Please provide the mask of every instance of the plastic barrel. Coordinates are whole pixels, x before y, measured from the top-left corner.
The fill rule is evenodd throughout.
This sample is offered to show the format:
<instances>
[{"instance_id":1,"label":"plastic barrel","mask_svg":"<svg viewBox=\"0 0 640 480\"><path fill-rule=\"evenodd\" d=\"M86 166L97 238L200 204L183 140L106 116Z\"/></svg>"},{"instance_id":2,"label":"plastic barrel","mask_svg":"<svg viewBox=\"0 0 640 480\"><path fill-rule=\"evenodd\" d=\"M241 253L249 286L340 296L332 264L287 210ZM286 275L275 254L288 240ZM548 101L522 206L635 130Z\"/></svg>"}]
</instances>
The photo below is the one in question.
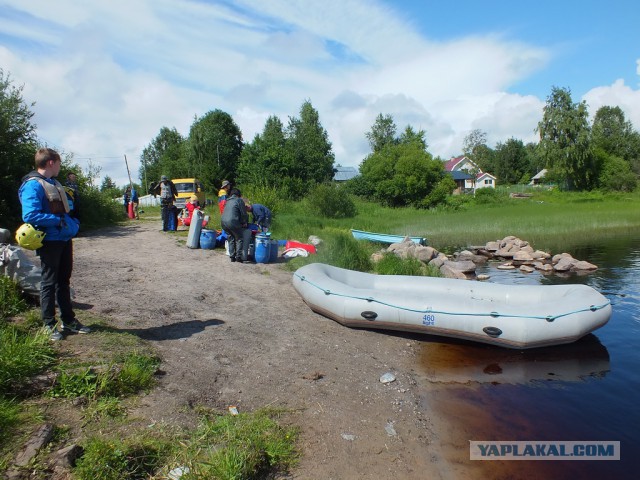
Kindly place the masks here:
<instances>
[{"instance_id":1,"label":"plastic barrel","mask_svg":"<svg viewBox=\"0 0 640 480\"><path fill-rule=\"evenodd\" d=\"M265 235L259 234L255 236L255 261L258 263L268 263L270 258L269 247L269 238Z\"/></svg>"},{"instance_id":2,"label":"plastic barrel","mask_svg":"<svg viewBox=\"0 0 640 480\"><path fill-rule=\"evenodd\" d=\"M211 231L212 230L203 229L200 234L200 248L205 249L214 249L216 242L216 237L215 232Z\"/></svg>"},{"instance_id":3,"label":"plastic barrel","mask_svg":"<svg viewBox=\"0 0 640 480\"><path fill-rule=\"evenodd\" d=\"M269 240L269 261L272 262L277 262L278 254L278 247L279 245L277 240Z\"/></svg>"}]
</instances>

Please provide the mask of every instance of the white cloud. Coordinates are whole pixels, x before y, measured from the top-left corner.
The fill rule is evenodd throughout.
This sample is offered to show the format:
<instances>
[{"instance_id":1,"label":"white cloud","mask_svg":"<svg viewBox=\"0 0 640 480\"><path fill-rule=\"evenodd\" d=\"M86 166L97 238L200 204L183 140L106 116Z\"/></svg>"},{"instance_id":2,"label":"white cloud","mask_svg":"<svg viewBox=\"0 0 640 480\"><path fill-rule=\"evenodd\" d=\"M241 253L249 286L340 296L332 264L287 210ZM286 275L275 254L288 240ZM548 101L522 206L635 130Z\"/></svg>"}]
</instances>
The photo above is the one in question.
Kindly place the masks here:
<instances>
[{"instance_id":1,"label":"white cloud","mask_svg":"<svg viewBox=\"0 0 640 480\"><path fill-rule=\"evenodd\" d=\"M370 150L365 135L379 113L392 114L400 133L407 124L426 131L431 153L445 158L459 153L465 135L475 128L486 130L491 144L514 136L526 142L535 140L534 128L541 117L543 102L535 97L506 92L515 84L548 64L551 53L543 48L493 35L460 37L447 42L435 42L419 32L391 8L373 0L326 0L320 3L303 0L241 0L217 3L194 1L152 0L93 2L76 0L0 0L10 19L0 12L0 41L0 63L17 84L24 84L25 101L34 101L39 136L53 146L76 153L84 167L89 158L121 186L126 180L123 157L126 153L135 178L141 152L165 125L186 136L193 119L217 108L228 112L240 127L245 141L251 141L270 115L277 115L286 126L289 116L298 116L302 102L310 98L329 134L338 164L357 166ZM616 100L636 125L640 125L638 92L617 83L587 93L592 110L596 102Z\"/></svg>"},{"instance_id":2,"label":"white cloud","mask_svg":"<svg viewBox=\"0 0 640 480\"><path fill-rule=\"evenodd\" d=\"M589 106L589 114L593 117L599 108L603 106L618 106L624 111L626 119L630 121L636 130L640 131L640 89L635 90L625 84L622 79L618 79L611 86L603 86L594 88L585 94L583 98Z\"/></svg>"}]
</instances>

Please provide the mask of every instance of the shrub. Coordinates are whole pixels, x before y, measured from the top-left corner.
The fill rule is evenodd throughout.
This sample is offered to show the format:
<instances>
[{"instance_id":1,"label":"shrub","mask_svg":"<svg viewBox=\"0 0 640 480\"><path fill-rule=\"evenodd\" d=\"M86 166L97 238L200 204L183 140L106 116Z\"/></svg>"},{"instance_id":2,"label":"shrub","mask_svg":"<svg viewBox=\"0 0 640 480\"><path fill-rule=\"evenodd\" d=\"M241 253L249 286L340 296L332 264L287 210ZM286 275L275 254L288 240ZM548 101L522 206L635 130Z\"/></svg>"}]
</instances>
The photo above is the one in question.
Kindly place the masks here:
<instances>
[{"instance_id":1,"label":"shrub","mask_svg":"<svg viewBox=\"0 0 640 480\"><path fill-rule=\"evenodd\" d=\"M357 214L357 210L355 204L347 192L343 189L326 184L321 184L310 192L307 198L310 211L319 216L329 218L352 218Z\"/></svg>"},{"instance_id":2,"label":"shrub","mask_svg":"<svg viewBox=\"0 0 640 480\"><path fill-rule=\"evenodd\" d=\"M494 188L480 188L475 191L474 199L477 204L487 204L496 203L501 200L501 196Z\"/></svg>"}]
</instances>

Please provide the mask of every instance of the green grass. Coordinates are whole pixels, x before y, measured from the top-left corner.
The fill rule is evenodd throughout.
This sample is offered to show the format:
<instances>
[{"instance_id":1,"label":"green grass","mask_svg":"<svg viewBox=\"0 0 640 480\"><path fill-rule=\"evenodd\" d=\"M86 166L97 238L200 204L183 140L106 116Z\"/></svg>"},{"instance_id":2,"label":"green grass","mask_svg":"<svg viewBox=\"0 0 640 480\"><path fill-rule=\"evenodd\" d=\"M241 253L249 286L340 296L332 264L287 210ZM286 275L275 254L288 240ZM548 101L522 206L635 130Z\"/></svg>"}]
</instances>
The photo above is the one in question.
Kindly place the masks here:
<instances>
[{"instance_id":1,"label":"green grass","mask_svg":"<svg viewBox=\"0 0 640 480\"><path fill-rule=\"evenodd\" d=\"M298 454L295 446L298 435L297 428L283 426L278 423L279 412L267 409L249 413L242 413L236 416L208 414L202 416L199 426L191 432L143 432L128 438L100 435L91 437L84 444L84 455L78 462L73 473L79 480L106 480L166 478L168 472L178 467L186 468L190 471L182 476L182 480L207 479L257 479L276 472L285 472L297 462Z\"/></svg>"},{"instance_id":2,"label":"green grass","mask_svg":"<svg viewBox=\"0 0 640 480\"><path fill-rule=\"evenodd\" d=\"M207 478L224 479L248 479L261 478L266 472L286 471L296 463L298 456L295 446L298 434L297 428L281 426L277 421L278 412L271 410L260 410L250 413L241 413L236 416L229 415L204 417L199 427L185 444L185 446L176 459L178 464L188 466L191 470L189 475L182 477L186 480Z\"/></svg>"},{"instance_id":3,"label":"green grass","mask_svg":"<svg viewBox=\"0 0 640 480\"><path fill-rule=\"evenodd\" d=\"M49 334L42 329L31 331L17 325L0 323L0 395L10 395L18 384L31 376L42 371L54 362L54 351L49 340Z\"/></svg>"},{"instance_id":4,"label":"green grass","mask_svg":"<svg viewBox=\"0 0 640 480\"><path fill-rule=\"evenodd\" d=\"M4 275L0 275L0 322L12 316L27 310L28 307L26 302L22 296L19 286L12 280Z\"/></svg>"},{"instance_id":5,"label":"green grass","mask_svg":"<svg viewBox=\"0 0 640 480\"><path fill-rule=\"evenodd\" d=\"M154 382L153 376L159 364L159 358L133 351L120 359L101 366L99 370L93 367L86 367L76 368L72 365L64 365L60 367L62 371L49 395L53 397L86 397L90 399L96 399L100 397L115 397L128 396L150 388Z\"/></svg>"},{"instance_id":6,"label":"green grass","mask_svg":"<svg viewBox=\"0 0 640 480\"><path fill-rule=\"evenodd\" d=\"M529 199L510 199L507 193L497 197L494 203L476 204L471 197L454 198L455 207L447 207L431 210L422 210L411 208L388 208L360 200L356 202L358 213L353 219L332 219L310 216L301 201L288 204L274 221L273 237L306 241L309 235L315 235L325 240L339 233L349 234L349 228L385 233L426 237L430 245L441 251L472 245L478 245L510 235L514 235L530 242L536 248L553 251L560 250L564 251L587 243L637 232L640 227L640 192L629 194L573 193L549 191L538 191ZM336 264L330 257L328 263Z\"/></svg>"}]
</instances>

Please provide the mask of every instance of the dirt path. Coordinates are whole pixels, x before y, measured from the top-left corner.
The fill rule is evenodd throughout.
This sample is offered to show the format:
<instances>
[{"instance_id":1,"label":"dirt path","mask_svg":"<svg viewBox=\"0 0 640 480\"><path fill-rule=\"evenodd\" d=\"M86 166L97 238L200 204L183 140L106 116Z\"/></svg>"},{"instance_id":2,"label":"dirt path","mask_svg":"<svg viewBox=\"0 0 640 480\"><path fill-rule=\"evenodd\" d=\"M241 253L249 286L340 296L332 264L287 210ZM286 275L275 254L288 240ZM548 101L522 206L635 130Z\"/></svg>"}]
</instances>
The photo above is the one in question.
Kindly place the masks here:
<instances>
[{"instance_id":1,"label":"dirt path","mask_svg":"<svg viewBox=\"0 0 640 480\"><path fill-rule=\"evenodd\" d=\"M311 312L292 287L292 274L277 264L232 264L222 250L189 250L176 235L160 232L160 220L135 222L128 225L91 233L75 240L75 263L73 280L78 305L111 320L113 327L129 331L153 343L162 357L162 368L166 373L153 393L143 397L135 414L154 422L188 422L194 417L193 408L200 405L223 410L235 404L241 412L269 405L291 409L290 421L301 427L302 460L291 476L298 479L447 479L449 470L441 455L437 433L425 402L418 397L414 374L419 343L410 336L349 329ZM398 379L387 386L379 382L380 375L392 371Z\"/></svg>"}]
</instances>

